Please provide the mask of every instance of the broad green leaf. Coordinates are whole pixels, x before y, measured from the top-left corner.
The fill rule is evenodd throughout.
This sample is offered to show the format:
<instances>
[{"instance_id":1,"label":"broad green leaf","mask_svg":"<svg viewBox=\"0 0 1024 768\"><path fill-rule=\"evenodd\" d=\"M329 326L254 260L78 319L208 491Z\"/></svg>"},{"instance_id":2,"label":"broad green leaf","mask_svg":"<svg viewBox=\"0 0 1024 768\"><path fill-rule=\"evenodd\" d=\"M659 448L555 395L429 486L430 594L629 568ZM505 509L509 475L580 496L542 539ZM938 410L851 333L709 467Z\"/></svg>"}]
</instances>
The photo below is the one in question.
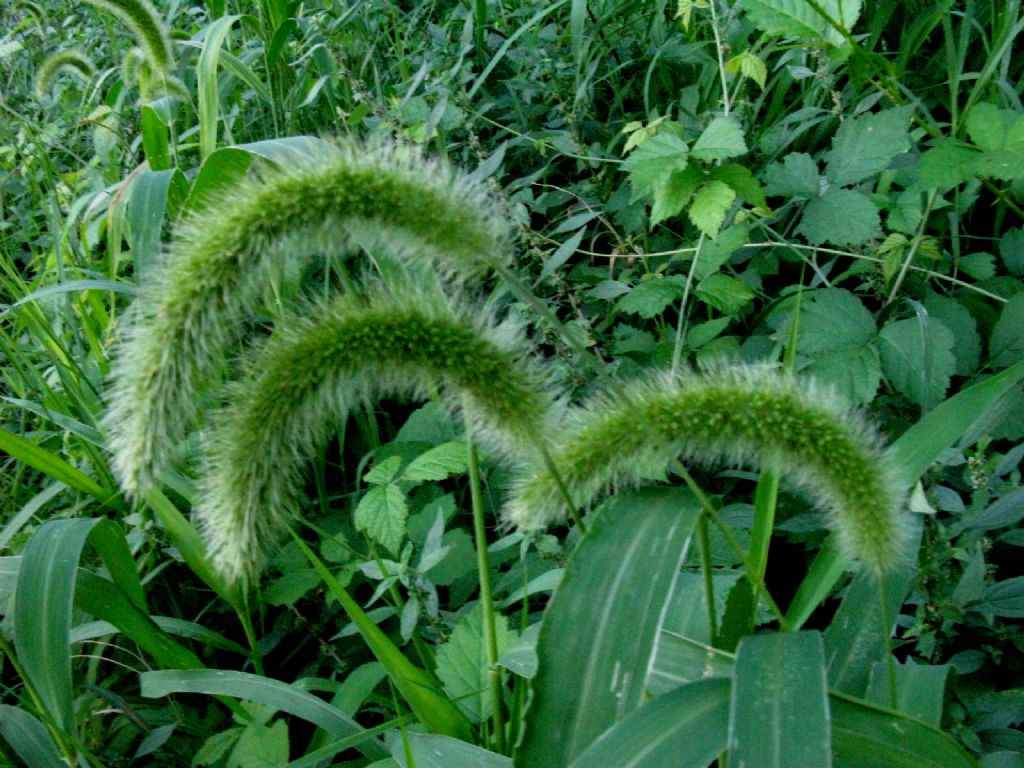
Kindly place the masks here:
<instances>
[{"instance_id":1,"label":"broad green leaf","mask_svg":"<svg viewBox=\"0 0 1024 768\"><path fill-rule=\"evenodd\" d=\"M408 733L407 736L415 763L415 768L513 768L513 761L509 758L453 738L428 734ZM395 740L392 756L401 768L413 768L407 763L401 738Z\"/></svg>"},{"instance_id":2,"label":"broad green leaf","mask_svg":"<svg viewBox=\"0 0 1024 768\"><path fill-rule=\"evenodd\" d=\"M492 713L492 703L489 693L489 678L482 611L479 605L460 619L447 641L442 644L436 652L437 674L450 698L454 701L473 723L478 723L489 718ZM495 619L498 655L504 654L513 644L518 635L508 627L508 620L503 614L496 614Z\"/></svg>"},{"instance_id":3,"label":"broad green leaf","mask_svg":"<svg viewBox=\"0 0 1024 768\"><path fill-rule=\"evenodd\" d=\"M736 193L732 188L722 181L712 180L702 185L695 195L689 209L688 214L691 221L699 230L709 237L715 238L724 222L725 216L736 197Z\"/></svg>"},{"instance_id":4,"label":"broad green leaf","mask_svg":"<svg viewBox=\"0 0 1024 768\"><path fill-rule=\"evenodd\" d=\"M288 763L289 753L288 727L285 722L279 720L270 725L256 722L249 723L237 740L226 763L226 768L282 768Z\"/></svg>"},{"instance_id":5,"label":"broad green leaf","mask_svg":"<svg viewBox=\"0 0 1024 768\"><path fill-rule=\"evenodd\" d=\"M191 212L197 212L205 208L211 200L215 200L219 194L227 190L244 178L254 160L254 154L237 147L225 147L216 150L205 159L193 184L189 197L184 207Z\"/></svg>"},{"instance_id":6,"label":"broad green leaf","mask_svg":"<svg viewBox=\"0 0 1024 768\"><path fill-rule=\"evenodd\" d=\"M964 146L951 139L944 139L937 142L935 146L922 154L917 167L919 181L927 188L945 189L957 186L970 180L980 173L981 153L972 148Z\"/></svg>"},{"instance_id":7,"label":"broad green leaf","mask_svg":"<svg viewBox=\"0 0 1024 768\"><path fill-rule=\"evenodd\" d=\"M562 768L588 748L599 736L645 701L644 683L651 661L664 607L670 596L674 578L688 550L700 507L690 495L677 489L659 489L618 495L593 515L591 525L567 564L565 576L547 608L538 646L539 670L533 681L533 701L526 717L526 732L520 753L523 764L535 768Z\"/></svg>"},{"instance_id":8,"label":"broad green leaf","mask_svg":"<svg viewBox=\"0 0 1024 768\"><path fill-rule=\"evenodd\" d=\"M733 314L739 311L748 304L755 296L755 292L743 281L727 275L717 273L708 276L697 285L695 293L701 300L725 314Z\"/></svg>"},{"instance_id":9,"label":"broad green leaf","mask_svg":"<svg viewBox=\"0 0 1024 768\"><path fill-rule=\"evenodd\" d=\"M844 37L805 0L742 0L741 6L746 10L755 26L767 34L776 36L821 39L836 47L844 42ZM821 0L820 7L834 22L847 31L851 30L859 17L861 9L861 0Z\"/></svg>"},{"instance_id":10,"label":"broad green leaf","mask_svg":"<svg viewBox=\"0 0 1024 768\"><path fill-rule=\"evenodd\" d=\"M1019 277L1024 276L1024 227L1018 227L1005 231L999 243L999 253L1006 267L1010 274Z\"/></svg>"},{"instance_id":11,"label":"broad green leaf","mask_svg":"<svg viewBox=\"0 0 1024 768\"><path fill-rule=\"evenodd\" d=\"M873 345L864 344L820 352L816 354L800 369L802 374L809 375L821 384L832 387L851 405L856 406L866 405L874 399L883 375L878 352Z\"/></svg>"},{"instance_id":12,"label":"broad green leaf","mask_svg":"<svg viewBox=\"0 0 1024 768\"><path fill-rule=\"evenodd\" d=\"M814 292L805 298L801 306L797 348L800 354L812 355L864 345L873 341L877 334L877 327L873 316L856 295L843 289L830 288ZM782 326L788 328L788 322Z\"/></svg>"},{"instance_id":13,"label":"broad green leaf","mask_svg":"<svg viewBox=\"0 0 1024 768\"><path fill-rule=\"evenodd\" d=\"M991 366L996 369L1005 368L1024 359L1024 294L1017 294L1009 299L1003 307L998 321L993 329L989 345L990 361Z\"/></svg>"},{"instance_id":14,"label":"broad green leaf","mask_svg":"<svg viewBox=\"0 0 1024 768\"><path fill-rule=\"evenodd\" d=\"M30 713L20 708L0 703L0 735L28 768L67 768L67 764L61 756L44 725Z\"/></svg>"},{"instance_id":15,"label":"broad green leaf","mask_svg":"<svg viewBox=\"0 0 1024 768\"><path fill-rule=\"evenodd\" d=\"M897 699L897 709L908 716L915 718L936 728L940 728L947 696L947 689L953 669L950 665L931 665L917 664L909 661L905 663L894 662ZM888 680L888 664L884 661L879 661L872 668L866 699L884 708L892 706Z\"/></svg>"},{"instance_id":16,"label":"broad green leaf","mask_svg":"<svg viewBox=\"0 0 1024 768\"><path fill-rule=\"evenodd\" d=\"M834 768L978 768L978 763L965 752L952 737L914 719L901 717L891 712L845 696L833 695L831 699L833 762Z\"/></svg>"},{"instance_id":17,"label":"broad green leaf","mask_svg":"<svg viewBox=\"0 0 1024 768\"><path fill-rule=\"evenodd\" d=\"M705 240L699 253L695 258L699 259L694 269L694 275L697 280L701 280L718 271L722 265L729 261L735 252L750 241L750 225L746 223L732 225L721 231L715 240Z\"/></svg>"},{"instance_id":18,"label":"broad green leaf","mask_svg":"<svg viewBox=\"0 0 1024 768\"><path fill-rule=\"evenodd\" d=\"M668 305L682 297L685 289L686 277L679 275L665 277L657 276L641 282L618 300L616 306L619 311L638 315L647 319L652 318L662 312Z\"/></svg>"},{"instance_id":19,"label":"broad green leaf","mask_svg":"<svg viewBox=\"0 0 1024 768\"><path fill-rule=\"evenodd\" d=\"M372 469L363 475L363 480L367 483L375 485L383 485L388 483L395 479L403 462L402 455L392 455L378 462L376 462Z\"/></svg>"},{"instance_id":20,"label":"broad green leaf","mask_svg":"<svg viewBox=\"0 0 1024 768\"><path fill-rule=\"evenodd\" d=\"M747 149L742 128L736 119L730 116L718 116L712 120L690 150L690 156L696 159L708 162L725 160L746 153Z\"/></svg>"},{"instance_id":21,"label":"broad green leaf","mask_svg":"<svg viewBox=\"0 0 1024 768\"><path fill-rule=\"evenodd\" d=\"M773 163L766 171L766 193L772 196L814 198L820 194L820 178L817 164L810 155L803 153L790 153L780 162Z\"/></svg>"},{"instance_id":22,"label":"broad green leaf","mask_svg":"<svg viewBox=\"0 0 1024 768\"><path fill-rule=\"evenodd\" d=\"M356 721L312 694L281 681L250 673L225 670L169 670L140 673L140 692L143 697L156 698L179 693L196 693L237 698L266 705L276 711L286 712L316 725L336 737L343 738L358 734L364 730ZM380 758L388 756L389 752L377 739L370 737L354 746L367 757Z\"/></svg>"},{"instance_id":23,"label":"broad green leaf","mask_svg":"<svg viewBox=\"0 0 1024 768\"><path fill-rule=\"evenodd\" d=\"M141 134L147 162L151 171L162 171L171 167L168 127L156 109L147 104L141 107Z\"/></svg>"},{"instance_id":24,"label":"broad green leaf","mask_svg":"<svg viewBox=\"0 0 1024 768\"><path fill-rule=\"evenodd\" d=\"M924 302L924 306L930 316L937 319L952 332L954 340L953 353L956 362L954 372L957 376L969 376L976 371L980 361L981 343L975 320L966 307L955 299L938 294L932 294Z\"/></svg>"},{"instance_id":25,"label":"broad green leaf","mask_svg":"<svg viewBox=\"0 0 1024 768\"><path fill-rule=\"evenodd\" d=\"M733 163L727 163L713 168L708 177L725 183L734 190L739 198L756 207L767 208L767 203L764 190L755 176L747 167Z\"/></svg>"},{"instance_id":26,"label":"broad green leaf","mask_svg":"<svg viewBox=\"0 0 1024 768\"><path fill-rule=\"evenodd\" d=\"M975 105L968 114L965 125L971 141L984 151L989 152L1006 149L1018 150L1024 138L1021 113L1011 110L1003 110L990 103L983 102Z\"/></svg>"},{"instance_id":27,"label":"broad green leaf","mask_svg":"<svg viewBox=\"0 0 1024 768\"><path fill-rule=\"evenodd\" d=\"M733 682L730 714L729 761L747 768L803 768L810 766L829 768L831 761L829 709L822 638L816 631L754 635L743 639L738 648Z\"/></svg>"},{"instance_id":28,"label":"broad green leaf","mask_svg":"<svg viewBox=\"0 0 1024 768\"><path fill-rule=\"evenodd\" d=\"M716 679L692 683L649 701L602 735L592 746L570 764L569 768L665 768L672 765L681 768L704 768L726 749L729 711L730 684L728 680Z\"/></svg>"},{"instance_id":29,"label":"broad green leaf","mask_svg":"<svg viewBox=\"0 0 1024 768\"><path fill-rule=\"evenodd\" d=\"M635 192L634 197L646 194L653 194L657 186L667 179L670 173L684 170L688 162L689 147L682 139L668 131L663 131L646 141L629 156L622 165L623 169L629 173L630 182Z\"/></svg>"},{"instance_id":30,"label":"broad green leaf","mask_svg":"<svg viewBox=\"0 0 1024 768\"><path fill-rule=\"evenodd\" d=\"M679 213L691 200L698 187L705 179L705 174L695 166L691 165L680 171L673 171L663 180L656 185L653 190L653 203L650 224L654 225Z\"/></svg>"},{"instance_id":31,"label":"broad green leaf","mask_svg":"<svg viewBox=\"0 0 1024 768\"><path fill-rule=\"evenodd\" d=\"M876 205L865 195L853 190L831 188L820 197L811 200L806 206L797 232L804 235L810 244L817 245L828 243L839 246L859 245L881 234L880 217Z\"/></svg>"},{"instance_id":32,"label":"broad green leaf","mask_svg":"<svg viewBox=\"0 0 1024 768\"><path fill-rule=\"evenodd\" d=\"M130 245L135 267L135 282L143 283L154 264L158 262L161 249L161 234L169 209L179 207L188 193L189 185L181 171L176 168L159 171L144 171L131 183L127 214L130 231Z\"/></svg>"},{"instance_id":33,"label":"broad green leaf","mask_svg":"<svg viewBox=\"0 0 1024 768\"><path fill-rule=\"evenodd\" d=\"M713 647L708 642L702 642L671 631L663 631L659 636L656 657L648 676L647 688L650 695L658 696L687 684L711 678L731 678L734 666L733 655ZM722 595L726 595L726 590L722 589ZM716 585L716 604L718 594Z\"/></svg>"},{"instance_id":34,"label":"broad green leaf","mask_svg":"<svg viewBox=\"0 0 1024 768\"><path fill-rule=\"evenodd\" d=\"M94 480L56 455L28 440L0 427L0 450L71 488L84 492L101 501L107 501L115 492L101 486Z\"/></svg>"},{"instance_id":35,"label":"broad green leaf","mask_svg":"<svg viewBox=\"0 0 1024 768\"><path fill-rule=\"evenodd\" d=\"M402 480L414 483L430 481L439 481L465 472L468 462L466 445L465 441L452 441L438 446L429 450L416 458L408 465L402 474Z\"/></svg>"},{"instance_id":36,"label":"broad green leaf","mask_svg":"<svg viewBox=\"0 0 1024 768\"><path fill-rule=\"evenodd\" d=\"M921 315L916 317L890 323L879 333L879 344L883 371L892 386L926 411L944 398L956 366L953 354L954 337L951 331L937 318Z\"/></svg>"},{"instance_id":37,"label":"broad green leaf","mask_svg":"<svg viewBox=\"0 0 1024 768\"><path fill-rule=\"evenodd\" d=\"M833 141L831 151L827 154L826 176L834 185L845 186L855 184L886 169L897 156L910 150L909 122L911 115L908 108L896 108L848 119L841 125Z\"/></svg>"},{"instance_id":38,"label":"broad green leaf","mask_svg":"<svg viewBox=\"0 0 1024 768\"><path fill-rule=\"evenodd\" d=\"M1007 618L1019 619L1024 618L1024 575L997 582L989 587L978 604L973 605L971 609L987 614Z\"/></svg>"},{"instance_id":39,"label":"broad green leaf","mask_svg":"<svg viewBox=\"0 0 1024 768\"><path fill-rule=\"evenodd\" d=\"M404 492L395 483L388 483L370 489L359 502L354 515L356 528L362 531L392 552L397 553L405 534L408 509Z\"/></svg>"}]
</instances>

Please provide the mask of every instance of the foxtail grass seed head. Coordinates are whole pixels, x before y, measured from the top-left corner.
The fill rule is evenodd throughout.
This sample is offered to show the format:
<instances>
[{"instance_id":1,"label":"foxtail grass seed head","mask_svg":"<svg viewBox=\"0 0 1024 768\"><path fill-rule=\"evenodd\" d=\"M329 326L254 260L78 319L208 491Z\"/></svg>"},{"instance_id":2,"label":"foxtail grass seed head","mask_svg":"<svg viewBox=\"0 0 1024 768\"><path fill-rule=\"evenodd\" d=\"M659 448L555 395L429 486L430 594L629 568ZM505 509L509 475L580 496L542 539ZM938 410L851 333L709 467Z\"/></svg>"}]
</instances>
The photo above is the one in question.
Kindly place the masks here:
<instances>
[{"instance_id":1,"label":"foxtail grass seed head","mask_svg":"<svg viewBox=\"0 0 1024 768\"><path fill-rule=\"evenodd\" d=\"M76 48L70 48L53 53L45 59L37 70L35 82L35 92L37 100L43 100L59 75L66 72L74 75L84 82L90 81L96 74L96 68L92 61L86 55Z\"/></svg>"},{"instance_id":2,"label":"foxtail grass seed head","mask_svg":"<svg viewBox=\"0 0 1024 768\"><path fill-rule=\"evenodd\" d=\"M227 406L217 414L207 447L208 465L197 510L215 564L229 580L254 581L295 515L305 465L354 406L385 396L424 396L439 386L442 399L455 411L463 407L470 411L468 423L483 443L506 453L520 453L538 439L550 409L543 376L529 358L516 328L492 323L478 307L449 309L433 295L410 293L389 296L378 290L365 298L345 294L330 302L310 303L292 317L284 319L262 349L249 362L246 374L229 389Z\"/></svg>"},{"instance_id":3,"label":"foxtail grass seed head","mask_svg":"<svg viewBox=\"0 0 1024 768\"><path fill-rule=\"evenodd\" d=\"M506 257L509 228L496 204L480 185L471 183L444 163L425 160L416 150L403 146L363 146L322 142L320 150L294 155L280 165L224 191L179 227L161 267L140 289L117 348L107 419L114 469L125 492L136 498L167 463L175 445L185 436L201 394L215 380L240 319L253 313L264 288L288 261L307 260L320 253L336 254L351 243L352 234L373 231L390 252L407 259L426 260L457 276L480 273Z\"/></svg>"},{"instance_id":4,"label":"foxtail grass seed head","mask_svg":"<svg viewBox=\"0 0 1024 768\"><path fill-rule=\"evenodd\" d=\"M621 396L599 396L569 416L566 428L555 439L551 455L577 507L586 507L600 494L619 487L635 485L654 471L663 470L672 455L691 461L748 465L774 456L782 461L784 476L803 489L826 514L829 527L835 531L845 552L875 571L885 572L897 565L906 550L906 525L901 512L902 490L889 469L890 463L876 434L859 419L844 412L831 393L812 384L796 382L766 367L721 369L704 375L688 373L662 376L626 387ZM565 519L568 510L555 478L543 463L532 461L519 474L506 509L507 520L524 530L538 529Z\"/></svg>"},{"instance_id":5,"label":"foxtail grass seed head","mask_svg":"<svg viewBox=\"0 0 1024 768\"><path fill-rule=\"evenodd\" d=\"M138 46L143 50L153 69L162 73L168 73L174 66L174 57L169 35L165 24L159 12L148 0L83 0L88 4L116 16L129 30L135 39Z\"/></svg>"}]
</instances>

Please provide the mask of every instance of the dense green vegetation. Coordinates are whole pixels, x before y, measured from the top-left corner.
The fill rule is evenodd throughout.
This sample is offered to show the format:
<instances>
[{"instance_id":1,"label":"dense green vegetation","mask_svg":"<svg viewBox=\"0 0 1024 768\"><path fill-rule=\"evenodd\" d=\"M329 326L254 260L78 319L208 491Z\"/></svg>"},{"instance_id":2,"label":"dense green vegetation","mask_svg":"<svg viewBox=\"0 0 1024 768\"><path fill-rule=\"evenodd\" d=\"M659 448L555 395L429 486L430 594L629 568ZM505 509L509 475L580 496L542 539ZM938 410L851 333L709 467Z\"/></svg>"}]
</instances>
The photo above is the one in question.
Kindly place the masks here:
<instances>
[{"instance_id":1,"label":"dense green vegetation","mask_svg":"<svg viewBox=\"0 0 1024 768\"><path fill-rule=\"evenodd\" d=\"M17 0L0 10L0 763L21 766L328 766L529 768L771 766L1014 768L1024 765L1024 572L1019 565L1024 513L1024 61L1014 56L1024 24L1020 1L690 0L257 1Z\"/></svg>"}]
</instances>

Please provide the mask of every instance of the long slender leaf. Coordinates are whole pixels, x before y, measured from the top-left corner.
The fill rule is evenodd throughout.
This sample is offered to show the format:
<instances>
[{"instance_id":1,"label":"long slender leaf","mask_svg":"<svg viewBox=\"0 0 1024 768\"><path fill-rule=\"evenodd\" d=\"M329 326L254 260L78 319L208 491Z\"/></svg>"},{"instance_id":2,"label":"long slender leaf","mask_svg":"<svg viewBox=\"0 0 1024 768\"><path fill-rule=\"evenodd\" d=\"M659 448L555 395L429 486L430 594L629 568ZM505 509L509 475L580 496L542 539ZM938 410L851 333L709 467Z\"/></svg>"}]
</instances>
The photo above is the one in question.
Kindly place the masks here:
<instances>
[{"instance_id":1,"label":"long slender leaf","mask_svg":"<svg viewBox=\"0 0 1024 768\"><path fill-rule=\"evenodd\" d=\"M221 670L171 670L167 671L144 672L140 676L141 694L151 699L175 693L196 693L232 697L260 703L311 722L336 737L343 738L359 734L363 729L356 721L313 695L280 681L249 673ZM379 759L389 756L389 752L378 739L368 739L355 746L367 757Z\"/></svg>"},{"instance_id":2,"label":"long slender leaf","mask_svg":"<svg viewBox=\"0 0 1024 768\"><path fill-rule=\"evenodd\" d=\"M570 764L571 768L704 768L726 749L728 730L730 684L728 680L715 679L697 682L683 686L653 700L636 710L608 731L585 752Z\"/></svg>"},{"instance_id":3,"label":"long slender leaf","mask_svg":"<svg viewBox=\"0 0 1024 768\"><path fill-rule=\"evenodd\" d=\"M0 735L10 746L18 757L30 768L67 768L67 763L62 759L45 726L29 713L17 707L6 705L0 705Z\"/></svg>"},{"instance_id":4,"label":"long slender leaf","mask_svg":"<svg viewBox=\"0 0 1024 768\"><path fill-rule=\"evenodd\" d=\"M739 645L734 676L730 717L729 762L747 768L829 768L831 764L829 709L822 637L816 632L762 634L745 638Z\"/></svg>"},{"instance_id":5,"label":"long slender leaf","mask_svg":"<svg viewBox=\"0 0 1024 768\"><path fill-rule=\"evenodd\" d=\"M566 574L547 609L538 645L539 671L533 682L534 700L527 714L527 730L520 754L524 765L534 768L562 768L586 750L599 736L645 701L644 683L654 655L655 643L675 578L691 540L700 508L693 497L680 489L656 489L617 496L602 508L567 565Z\"/></svg>"},{"instance_id":6,"label":"long slender leaf","mask_svg":"<svg viewBox=\"0 0 1024 768\"><path fill-rule=\"evenodd\" d=\"M0 450L70 487L88 494L101 501L105 501L113 495L113 491L105 488L91 478L56 455L33 443L0 427Z\"/></svg>"},{"instance_id":7,"label":"long slender leaf","mask_svg":"<svg viewBox=\"0 0 1024 768\"><path fill-rule=\"evenodd\" d=\"M207 27L203 47L197 63L198 103L200 138L200 155L204 160L216 149L217 125L219 118L219 105L217 92L218 74L218 62L222 45L232 26L240 17L236 15L222 16Z\"/></svg>"}]
</instances>

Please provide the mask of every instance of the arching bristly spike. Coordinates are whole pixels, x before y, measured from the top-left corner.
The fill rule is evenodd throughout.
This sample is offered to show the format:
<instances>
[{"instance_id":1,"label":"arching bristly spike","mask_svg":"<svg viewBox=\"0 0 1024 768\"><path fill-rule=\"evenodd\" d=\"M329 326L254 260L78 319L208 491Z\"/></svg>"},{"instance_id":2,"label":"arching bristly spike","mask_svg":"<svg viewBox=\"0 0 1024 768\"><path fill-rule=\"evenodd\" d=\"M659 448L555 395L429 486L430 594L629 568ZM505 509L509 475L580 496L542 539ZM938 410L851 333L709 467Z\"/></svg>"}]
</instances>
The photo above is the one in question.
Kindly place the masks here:
<instances>
[{"instance_id":1,"label":"arching bristly spike","mask_svg":"<svg viewBox=\"0 0 1024 768\"><path fill-rule=\"evenodd\" d=\"M299 153L264 174L224 191L179 228L158 274L141 287L115 359L110 405L107 418L114 469L125 492L138 497L164 465L191 422L199 396L214 381L241 318L252 313L263 292L286 261L305 260L322 253L337 254L351 241L352 233L372 233L388 246L388 252L409 260L425 260L458 277L486 270L507 252L508 225L482 187L453 172L446 164L424 160L416 151L402 146L366 147L322 142L321 148L304 155Z\"/></svg>"},{"instance_id":2,"label":"arching bristly spike","mask_svg":"<svg viewBox=\"0 0 1024 768\"><path fill-rule=\"evenodd\" d=\"M165 23L156 8L147 0L83 0L88 4L112 14L122 21L128 28L155 70L166 73L174 67L174 58L169 35Z\"/></svg>"},{"instance_id":3,"label":"arching bristly spike","mask_svg":"<svg viewBox=\"0 0 1024 768\"><path fill-rule=\"evenodd\" d=\"M96 72L95 66L91 60L77 48L70 48L55 52L46 58L37 70L35 82L35 91L37 99L42 99L51 88L57 76L64 72L71 72L83 81L87 82L95 76Z\"/></svg>"},{"instance_id":4,"label":"arching bristly spike","mask_svg":"<svg viewBox=\"0 0 1024 768\"><path fill-rule=\"evenodd\" d=\"M471 410L470 427L485 443L504 453L520 454L536 443L551 406L542 377L513 329L480 319L480 309L451 309L429 297L372 295L366 299L348 295L304 307L300 315L284 320L229 392L229 404L217 414L207 447L208 465L196 510L209 542L213 562L231 580L254 581L293 518L306 464L355 404L385 396L422 396L437 388L451 408Z\"/></svg>"},{"instance_id":5,"label":"arching bristly spike","mask_svg":"<svg viewBox=\"0 0 1024 768\"><path fill-rule=\"evenodd\" d=\"M888 470L887 457L874 433L858 420L847 415L828 392L791 380L768 368L738 368L695 374L668 375L629 387L619 396L599 397L576 412L551 450L552 458L577 506L587 506L600 494L621 485L634 485L653 471L663 469L674 455L703 463L717 461L745 465L775 456L782 460L784 476L795 482L824 510L846 553L879 573L893 569L905 552L906 528L901 511L902 491ZM555 478L544 464L533 462L523 470L515 484L505 513L508 520L522 529L537 529L566 518L566 502Z\"/></svg>"}]
</instances>

